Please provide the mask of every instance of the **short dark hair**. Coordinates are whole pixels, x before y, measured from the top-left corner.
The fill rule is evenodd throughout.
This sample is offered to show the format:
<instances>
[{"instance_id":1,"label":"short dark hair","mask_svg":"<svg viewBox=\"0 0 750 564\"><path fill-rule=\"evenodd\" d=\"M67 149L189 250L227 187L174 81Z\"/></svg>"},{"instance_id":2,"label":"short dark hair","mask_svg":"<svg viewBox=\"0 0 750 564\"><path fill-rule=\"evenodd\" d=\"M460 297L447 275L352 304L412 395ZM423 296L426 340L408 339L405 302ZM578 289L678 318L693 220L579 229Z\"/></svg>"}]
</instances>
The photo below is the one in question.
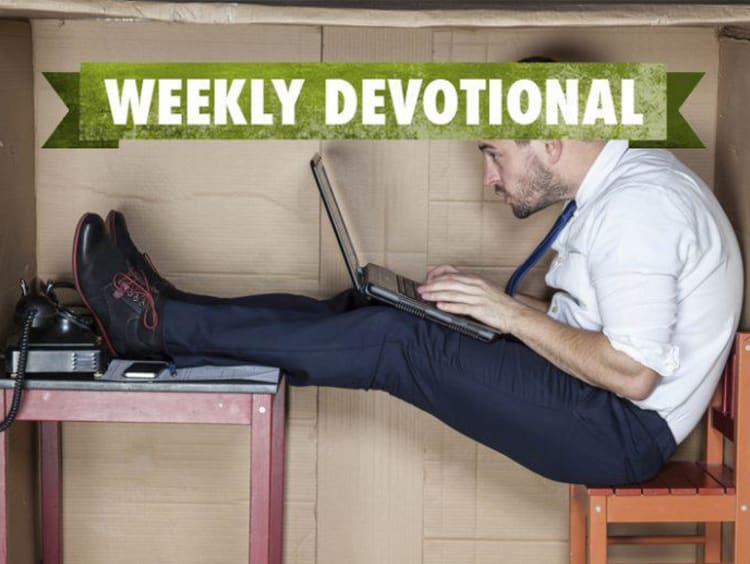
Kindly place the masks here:
<instances>
[{"instance_id":1,"label":"short dark hair","mask_svg":"<svg viewBox=\"0 0 750 564\"><path fill-rule=\"evenodd\" d=\"M552 58L544 56L531 56L519 60L516 62L523 63L556 63L557 61Z\"/></svg>"}]
</instances>

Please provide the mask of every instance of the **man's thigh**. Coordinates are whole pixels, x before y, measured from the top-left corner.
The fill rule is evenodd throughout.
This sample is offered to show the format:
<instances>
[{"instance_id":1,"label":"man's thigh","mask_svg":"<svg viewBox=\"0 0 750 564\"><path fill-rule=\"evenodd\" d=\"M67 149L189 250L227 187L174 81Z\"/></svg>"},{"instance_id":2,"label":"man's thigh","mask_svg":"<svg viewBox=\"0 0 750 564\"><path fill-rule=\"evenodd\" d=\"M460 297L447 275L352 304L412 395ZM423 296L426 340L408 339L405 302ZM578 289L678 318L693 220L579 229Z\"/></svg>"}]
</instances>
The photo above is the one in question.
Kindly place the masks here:
<instances>
[{"instance_id":1,"label":"man's thigh","mask_svg":"<svg viewBox=\"0 0 750 564\"><path fill-rule=\"evenodd\" d=\"M372 387L382 389L434 415L455 429L549 478L562 481L617 484L642 479L638 469L657 467L661 460L659 452L646 435L632 435L633 413L614 394L591 386L567 374L514 338L502 337L491 343L484 343L400 312L388 314L393 320ZM632 441L641 441L640 455L649 460L631 460Z\"/></svg>"}]
</instances>

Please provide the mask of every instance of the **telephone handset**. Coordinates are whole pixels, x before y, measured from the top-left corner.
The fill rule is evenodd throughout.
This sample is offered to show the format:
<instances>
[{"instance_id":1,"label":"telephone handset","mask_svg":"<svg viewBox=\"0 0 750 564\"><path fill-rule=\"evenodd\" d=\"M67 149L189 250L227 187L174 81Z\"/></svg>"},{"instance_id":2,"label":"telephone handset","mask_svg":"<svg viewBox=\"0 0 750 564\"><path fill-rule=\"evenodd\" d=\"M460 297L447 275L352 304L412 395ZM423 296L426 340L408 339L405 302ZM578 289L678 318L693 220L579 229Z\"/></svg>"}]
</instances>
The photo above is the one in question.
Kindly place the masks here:
<instances>
[{"instance_id":1,"label":"telephone handset","mask_svg":"<svg viewBox=\"0 0 750 564\"><path fill-rule=\"evenodd\" d=\"M71 282L57 281L43 282L35 277L28 285L25 280L20 280L21 296L15 308L14 318L17 329L8 339L5 356L5 371L16 380L11 407L5 419L0 425L0 432L4 431L12 424L20 405L24 378L42 374L47 378L64 376L69 379L71 373L91 378L101 374L110 360L101 344L101 338L95 334L93 319L83 306L63 305L58 299L56 289L76 289Z\"/></svg>"},{"instance_id":2,"label":"telephone handset","mask_svg":"<svg viewBox=\"0 0 750 564\"><path fill-rule=\"evenodd\" d=\"M17 326L22 326L28 312L32 309L36 310L32 324L32 329L39 335L45 334L63 336L72 332L74 327L87 331L93 331L93 323L87 317L60 303L55 290L61 288L76 289L72 283L63 281L49 281L43 284L39 279L34 278L29 286L24 279L20 281L22 296L16 306L14 317Z\"/></svg>"}]
</instances>

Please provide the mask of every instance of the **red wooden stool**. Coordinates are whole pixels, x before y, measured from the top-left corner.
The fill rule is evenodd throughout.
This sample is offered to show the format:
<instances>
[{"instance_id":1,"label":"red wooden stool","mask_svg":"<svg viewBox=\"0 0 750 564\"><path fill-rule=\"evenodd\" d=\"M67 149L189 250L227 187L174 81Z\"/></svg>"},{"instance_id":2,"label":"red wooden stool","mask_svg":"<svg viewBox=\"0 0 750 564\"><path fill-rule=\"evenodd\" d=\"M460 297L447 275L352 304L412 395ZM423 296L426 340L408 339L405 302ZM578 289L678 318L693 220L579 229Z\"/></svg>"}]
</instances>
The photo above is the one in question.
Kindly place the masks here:
<instances>
[{"instance_id":1,"label":"red wooden stool","mask_svg":"<svg viewBox=\"0 0 750 564\"><path fill-rule=\"evenodd\" d=\"M721 522L734 522L734 564L750 564L750 445L750 390L747 385L750 374L750 333L738 333L733 350L709 411L705 462L671 462L651 481L633 486L600 488L570 485L570 564L585 564L587 553L589 564L607 564L607 546L617 544L703 544L704 550L703 563L721 563ZM640 536L636 537L608 536L607 523L631 523L695 522L704 523L704 534L683 536ZM724 466L725 458L733 458L734 468ZM732 446L725 451L725 437Z\"/></svg>"},{"instance_id":2,"label":"red wooden stool","mask_svg":"<svg viewBox=\"0 0 750 564\"><path fill-rule=\"evenodd\" d=\"M40 421L41 511L41 529L43 564L62 564L61 496L62 477L61 422L193 423L249 425L251 437L249 561L253 564L282 564L282 537L284 458L285 383L279 374L276 383L241 383L236 385L156 383L122 384L98 381L75 382L28 380L17 420ZM10 564L7 559L7 437L4 433L0 441L0 564ZM0 406L5 414L12 400L12 380L4 380L0 392Z\"/></svg>"}]
</instances>

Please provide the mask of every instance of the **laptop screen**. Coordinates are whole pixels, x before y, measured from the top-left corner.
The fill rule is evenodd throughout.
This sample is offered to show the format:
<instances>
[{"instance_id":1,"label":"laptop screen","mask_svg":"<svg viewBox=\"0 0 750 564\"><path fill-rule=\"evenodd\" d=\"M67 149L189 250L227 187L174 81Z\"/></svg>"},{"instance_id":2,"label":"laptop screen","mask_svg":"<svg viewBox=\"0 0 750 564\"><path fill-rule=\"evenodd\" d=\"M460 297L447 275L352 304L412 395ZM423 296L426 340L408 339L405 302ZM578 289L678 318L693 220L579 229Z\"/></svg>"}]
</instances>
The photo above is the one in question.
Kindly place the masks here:
<instances>
[{"instance_id":1,"label":"laptop screen","mask_svg":"<svg viewBox=\"0 0 750 564\"><path fill-rule=\"evenodd\" d=\"M320 155L316 153L311 160L311 167L328 215L345 259L346 264L351 276L355 287L359 289L361 285L357 273L359 262L352 241L345 224Z\"/></svg>"}]
</instances>

